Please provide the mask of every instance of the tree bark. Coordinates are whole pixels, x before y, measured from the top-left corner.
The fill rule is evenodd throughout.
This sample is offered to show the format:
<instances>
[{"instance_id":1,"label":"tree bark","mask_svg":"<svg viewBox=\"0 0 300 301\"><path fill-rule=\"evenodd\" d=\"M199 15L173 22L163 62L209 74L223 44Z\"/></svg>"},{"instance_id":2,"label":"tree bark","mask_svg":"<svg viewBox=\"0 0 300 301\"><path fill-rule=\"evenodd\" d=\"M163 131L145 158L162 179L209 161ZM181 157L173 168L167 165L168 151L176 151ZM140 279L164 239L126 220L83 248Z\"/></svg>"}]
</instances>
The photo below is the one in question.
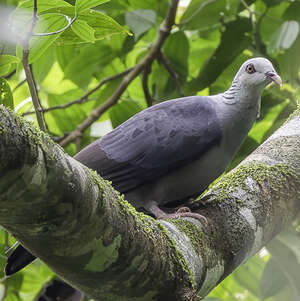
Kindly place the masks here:
<instances>
[{"instance_id":1,"label":"tree bark","mask_svg":"<svg viewBox=\"0 0 300 301\"><path fill-rule=\"evenodd\" d=\"M67 282L97 300L158 300L197 300L203 297L238 266L254 254L290 223L299 211L300 167L300 114L296 113L293 117L235 169L223 177L203 196L195 204L195 210L208 218L208 225L203 225L197 220L190 218L166 220L157 220L137 211L105 180L69 156L45 134L0 105L0 224L16 237L23 245L40 258Z\"/></svg>"}]
</instances>

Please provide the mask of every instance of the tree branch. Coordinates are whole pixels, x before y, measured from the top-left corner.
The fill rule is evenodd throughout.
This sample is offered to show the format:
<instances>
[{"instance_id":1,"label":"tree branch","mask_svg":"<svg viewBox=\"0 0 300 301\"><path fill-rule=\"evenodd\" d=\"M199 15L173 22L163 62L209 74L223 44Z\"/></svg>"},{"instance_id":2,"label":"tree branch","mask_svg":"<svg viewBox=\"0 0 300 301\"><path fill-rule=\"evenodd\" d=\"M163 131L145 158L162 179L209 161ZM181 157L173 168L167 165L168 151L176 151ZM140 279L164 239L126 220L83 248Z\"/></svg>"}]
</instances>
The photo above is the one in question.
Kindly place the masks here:
<instances>
[{"instance_id":1,"label":"tree branch","mask_svg":"<svg viewBox=\"0 0 300 301\"><path fill-rule=\"evenodd\" d=\"M143 72L142 77L142 83L145 99L146 99L147 107L149 107L153 105L153 100L148 87L148 78L151 71L151 69L149 65Z\"/></svg>"},{"instance_id":2,"label":"tree branch","mask_svg":"<svg viewBox=\"0 0 300 301\"><path fill-rule=\"evenodd\" d=\"M159 34L157 39L150 49L147 55L139 61L127 76L126 75L120 84L113 94L109 97L105 103L99 106L91 112L88 118L78 125L76 129L72 132L61 142L61 146L66 146L75 140L79 136L94 122L109 108L116 104L120 97L132 81L150 64L151 64L158 54L162 46L170 32L173 25L174 25L177 8L179 0L172 0L169 5L168 11L165 19L161 25L159 30Z\"/></svg>"},{"instance_id":3,"label":"tree branch","mask_svg":"<svg viewBox=\"0 0 300 301\"><path fill-rule=\"evenodd\" d=\"M46 125L43 114L43 110L40 103L36 86L31 68L31 67L28 60L29 54L29 45L30 37L31 37L35 26L38 20L37 13L37 0L34 0L33 18L32 21L31 27L24 41L23 46L23 53L22 62L24 69L31 96L32 100L35 110L37 119L39 126L42 131L46 132Z\"/></svg>"},{"instance_id":4,"label":"tree branch","mask_svg":"<svg viewBox=\"0 0 300 301\"><path fill-rule=\"evenodd\" d=\"M180 96L183 97L184 95L181 85L179 77L175 70L172 67L167 57L161 52L160 52L157 59L158 59L159 63L161 63L165 68L174 80L175 82L176 87Z\"/></svg>"},{"instance_id":5,"label":"tree branch","mask_svg":"<svg viewBox=\"0 0 300 301\"><path fill-rule=\"evenodd\" d=\"M105 300L132 300L133 296L141 300L170 300L191 301L204 296L238 266L254 254L290 223L299 212L300 182L300 116L299 112L235 169L219 180L194 206L198 212L206 216L208 223L204 228L197 220L189 218L157 221L141 213L136 212L107 182L69 156L47 136L19 117L0 105L0 223L34 254L41 258L59 275L71 284L95 299L105 296Z\"/></svg>"},{"instance_id":6,"label":"tree branch","mask_svg":"<svg viewBox=\"0 0 300 301\"><path fill-rule=\"evenodd\" d=\"M129 68L119 73L107 77L102 80L93 88L81 97L79 99L73 100L65 104L54 106L48 108L44 108L43 111L44 113L60 109L65 109L72 106L72 105L84 103L91 99L88 97L98 90L105 84L108 82L123 76L129 73L132 69L133 68ZM33 114L36 112L31 111L23 113L23 116Z\"/></svg>"}]
</instances>

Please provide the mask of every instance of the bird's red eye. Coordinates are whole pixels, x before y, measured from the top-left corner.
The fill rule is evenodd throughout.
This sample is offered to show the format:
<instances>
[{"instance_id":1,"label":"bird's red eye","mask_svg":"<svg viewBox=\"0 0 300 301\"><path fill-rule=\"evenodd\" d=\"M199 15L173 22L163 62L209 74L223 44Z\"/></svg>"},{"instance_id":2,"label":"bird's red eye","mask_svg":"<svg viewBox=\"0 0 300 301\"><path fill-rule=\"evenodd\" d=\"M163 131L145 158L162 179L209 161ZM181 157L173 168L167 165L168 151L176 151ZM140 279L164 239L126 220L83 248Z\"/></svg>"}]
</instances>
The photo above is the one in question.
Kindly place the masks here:
<instances>
[{"instance_id":1,"label":"bird's red eye","mask_svg":"<svg viewBox=\"0 0 300 301\"><path fill-rule=\"evenodd\" d=\"M246 71L248 74L252 74L256 71L253 64L248 64L246 67Z\"/></svg>"}]
</instances>

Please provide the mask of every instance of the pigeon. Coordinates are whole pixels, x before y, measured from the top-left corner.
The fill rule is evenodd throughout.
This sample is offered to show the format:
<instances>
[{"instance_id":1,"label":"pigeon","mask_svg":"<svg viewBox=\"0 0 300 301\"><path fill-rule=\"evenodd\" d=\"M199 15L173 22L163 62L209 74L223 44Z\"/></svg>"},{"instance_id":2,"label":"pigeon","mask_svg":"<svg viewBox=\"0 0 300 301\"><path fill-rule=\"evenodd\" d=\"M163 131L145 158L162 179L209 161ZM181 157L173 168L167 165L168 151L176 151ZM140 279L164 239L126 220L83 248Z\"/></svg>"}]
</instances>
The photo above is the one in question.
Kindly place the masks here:
<instances>
[{"instance_id":1,"label":"pigeon","mask_svg":"<svg viewBox=\"0 0 300 301\"><path fill-rule=\"evenodd\" d=\"M191 212L184 207L173 213L167 213L162 208L170 203L185 200L194 195L199 195L207 188L209 184L222 174L230 163L244 140L260 112L261 94L264 88L271 82L281 85L282 81L269 60L259 57L250 59L244 62L236 74L229 89L222 93L210 96L191 96L174 99L159 103L138 113L110 132L81 150L74 158L83 164L97 172L103 178L111 181L113 187L125 196L125 199L138 209L144 209L157 218L173 218L190 217L205 221L205 217L197 213ZM13 253L9 256L5 270L6 275L13 274L34 260L35 256L19 245Z\"/></svg>"}]
</instances>

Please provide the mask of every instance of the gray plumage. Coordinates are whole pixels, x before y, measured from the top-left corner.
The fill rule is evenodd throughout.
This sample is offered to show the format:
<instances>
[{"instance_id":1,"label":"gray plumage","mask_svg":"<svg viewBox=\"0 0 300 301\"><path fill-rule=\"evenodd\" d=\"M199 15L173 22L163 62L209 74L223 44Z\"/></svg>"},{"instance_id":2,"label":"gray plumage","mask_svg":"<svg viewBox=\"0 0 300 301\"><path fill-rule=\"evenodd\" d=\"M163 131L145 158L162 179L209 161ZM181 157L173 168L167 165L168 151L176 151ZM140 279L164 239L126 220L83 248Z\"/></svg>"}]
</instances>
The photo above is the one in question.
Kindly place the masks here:
<instances>
[{"instance_id":1,"label":"gray plumage","mask_svg":"<svg viewBox=\"0 0 300 301\"><path fill-rule=\"evenodd\" d=\"M203 192L213 180L223 173L247 135L260 110L260 98L263 88L269 83L280 79L270 62L263 58L255 58L245 62L236 75L230 88L224 93L212 96L195 96L176 99L160 103L137 114L111 132L85 148L75 156L77 160L95 170L103 177L111 181L113 186L123 194L136 207L147 207L147 203L153 200L160 204L182 199L195 194ZM247 66L253 66L255 71L251 74L246 71Z\"/></svg>"},{"instance_id":2,"label":"gray plumage","mask_svg":"<svg viewBox=\"0 0 300 301\"><path fill-rule=\"evenodd\" d=\"M161 205L171 201L180 200L204 191L213 180L223 173L246 137L260 111L260 99L263 88L272 81L281 85L281 80L268 60L263 58L255 58L247 61L241 66L234 79L230 88L222 94L211 96L197 96L180 98L160 103L137 114L111 132L85 148L75 156L78 161L95 170L104 178L110 180L116 189L125 194L125 198L137 208L143 207L147 209L152 200ZM11 275L32 261L35 257L19 245L15 252L10 256L5 270L7 275Z\"/></svg>"}]
</instances>

